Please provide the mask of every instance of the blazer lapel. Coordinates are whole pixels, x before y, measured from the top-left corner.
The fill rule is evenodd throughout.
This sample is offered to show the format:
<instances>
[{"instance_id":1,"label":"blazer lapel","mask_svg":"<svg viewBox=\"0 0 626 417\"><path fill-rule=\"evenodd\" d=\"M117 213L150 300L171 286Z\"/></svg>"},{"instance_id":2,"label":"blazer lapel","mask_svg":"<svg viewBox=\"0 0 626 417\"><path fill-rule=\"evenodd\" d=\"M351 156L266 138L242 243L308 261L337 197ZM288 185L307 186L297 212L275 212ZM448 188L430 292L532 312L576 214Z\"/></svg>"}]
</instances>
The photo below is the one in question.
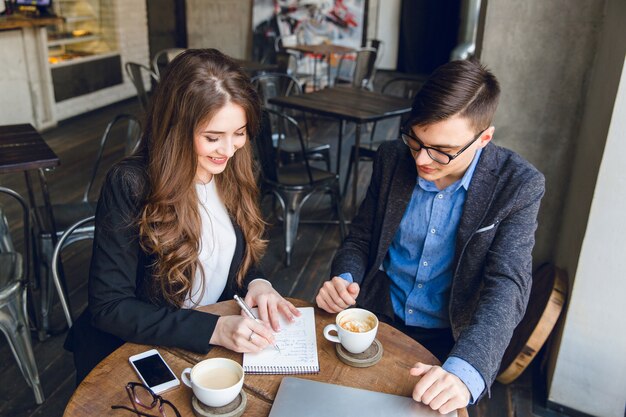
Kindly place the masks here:
<instances>
[{"instance_id":1,"label":"blazer lapel","mask_svg":"<svg viewBox=\"0 0 626 417\"><path fill-rule=\"evenodd\" d=\"M455 253L458 260L466 244L474 233L480 226L492 201L494 194L494 190L498 181L498 177L494 174L498 167L497 150L494 145L489 144L484 148L480 159L477 165L468 190L457 234Z\"/></svg>"},{"instance_id":2,"label":"blazer lapel","mask_svg":"<svg viewBox=\"0 0 626 417\"><path fill-rule=\"evenodd\" d=\"M415 162L407 148L405 152L401 152L394 170L389 181L390 186L388 192L378 248L376 269L380 265L395 235L406 209L417 181L417 171L415 166ZM383 195L380 200L384 200Z\"/></svg>"}]
</instances>

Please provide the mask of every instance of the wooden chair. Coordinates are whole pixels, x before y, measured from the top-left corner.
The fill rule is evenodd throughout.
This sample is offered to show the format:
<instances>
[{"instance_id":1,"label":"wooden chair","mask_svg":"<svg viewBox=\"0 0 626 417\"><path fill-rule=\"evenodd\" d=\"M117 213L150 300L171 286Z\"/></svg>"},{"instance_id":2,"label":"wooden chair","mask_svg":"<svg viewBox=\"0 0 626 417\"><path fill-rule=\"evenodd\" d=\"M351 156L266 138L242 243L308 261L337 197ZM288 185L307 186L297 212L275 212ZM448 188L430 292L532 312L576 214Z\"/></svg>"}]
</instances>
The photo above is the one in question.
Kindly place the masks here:
<instances>
[{"instance_id":1,"label":"wooden chair","mask_svg":"<svg viewBox=\"0 0 626 417\"><path fill-rule=\"evenodd\" d=\"M156 83L159 81L159 77L147 66L133 62L126 62L125 67L126 73L133 84L137 92L137 97L141 108L144 113L146 112L149 104L149 98L148 91L150 91L152 86L146 86L146 78ZM144 78L144 73L147 77Z\"/></svg>"},{"instance_id":2,"label":"wooden chair","mask_svg":"<svg viewBox=\"0 0 626 417\"><path fill-rule=\"evenodd\" d=\"M0 205L0 331L5 334L15 358L22 373L28 384L33 390L37 404L43 404L44 396L33 352L27 310L27 286L29 277L30 255L31 248L30 243L31 230L30 225L30 210L28 204L19 194L12 190L4 187L0 187L0 194L7 196L20 205L23 217L24 249L25 257L16 252L9 230L9 224Z\"/></svg>"},{"instance_id":3,"label":"wooden chair","mask_svg":"<svg viewBox=\"0 0 626 417\"><path fill-rule=\"evenodd\" d=\"M342 208L339 180L337 174L310 166L308 159L303 158L298 162L285 165L280 164L278 153L282 144L289 134L294 134L303 154L305 150L305 143L300 129L297 122L290 117L271 109L265 109L263 113L263 120L261 132L254 141L262 173L262 190L266 193L271 193L277 198L283 209L285 244L285 264L289 266L300 220L300 212L303 205L312 194L318 192L330 193L337 216L340 228L341 240L344 238L346 231ZM274 145L273 137L279 137L278 146Z\"/></svg>"},{"instance_id":4,"label":"wooden chair","mask_svg":"<svg viewBox=\"0 0 626 417\"><path fill-rule=\"evenodd\" d=\"M38 221L38 253L40 257L35 264L42 269L41 274L41 316L41 327L40 338L44 339L49 329L49 314L53 297L53 282L50 278L53 252L53 234L59 238L77 221L95 214L99 187L95 187L96 181L102 178L100 169L104 160L111 163L113 158L132 154L138 148L141 135L141 129L139 121L136 117L126 114L116 115L108 124L101 138L99 147L92 168L91 174L84 190L82 200L75 203L53 204L52 209L55 221L54 227L48 222L48 218L45 214L45 207L37 207L36 213ZM93 235L95 228L91 225L79 229L73 234L72 239L79 240ZM65 286L65 280L61 280L64 290L58 293L62 303L69 303ZM113 152L110 147L114 141L119 145L123 145L123 152Z\"/></svg>"}]
</instances>

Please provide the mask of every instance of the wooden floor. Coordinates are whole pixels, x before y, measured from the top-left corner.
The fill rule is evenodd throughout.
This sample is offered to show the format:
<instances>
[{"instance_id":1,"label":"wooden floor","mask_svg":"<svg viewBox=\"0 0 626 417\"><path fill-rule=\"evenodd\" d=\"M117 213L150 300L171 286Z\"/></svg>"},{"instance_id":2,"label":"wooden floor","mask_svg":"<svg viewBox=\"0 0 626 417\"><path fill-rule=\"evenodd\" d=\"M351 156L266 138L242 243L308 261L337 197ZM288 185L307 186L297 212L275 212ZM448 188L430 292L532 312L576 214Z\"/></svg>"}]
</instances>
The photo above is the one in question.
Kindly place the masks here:
<instances>
[{"instance_id":1,"label":"wooden floor","mask_svg":"<svg viewBox=\"0 0 626 417\"><path fill-rule=\"evenodd\" d=\"M62 331L41 342L33 332L34 352L46 399L44 405L36 406L32 392L21 375L7 343L0 337L0 416L15 417L38 416L60 416L75 387L72 355L62 348L66 332ZM263 262L264 270L275 286L282 294L312 301L322 283L328 278L330 261L339 245L339 234L337 225L301 224L293 253L292 266L286 268L283 263L283 238L281 225L271 213L271 202L269 198L263 203L270 224L268 252ZM138 111L135 101L128 100L61 123L57 128L43 134L46 141L60 158L62 165L48 175L51 195L54 202L78 201L83 191L102 132L107 122L117 113L134 113ZM506 386L496 383L492 389L492 397L481 401L478 406L470 408L470 416L491 417L549 415L541 412L537 399L544 394L534 381L530 368L513 384ZM87 291L86 287L90 245L79 243L64 252L64 264L70 290L72 309L76 315L86 307ZM337 122L319 118L309 121L315 132L315 140L334 144L337 133ZM331 216L328 197L311 198L306 207L304 218L315 212L317 217ZM25 194L24 180L22 175L1 175L0 184L11 187ZM390 121L377 128L377 135L393 134L397 129L397 122ZM362 194L367 186L371 164L363 164L359 188ZM349 125L346 130L343 155L348 155L355 129ZM56 327L62 327L63 317L57 302L53 311L53 322ZM107 154L107 160L113 160L117 154Z\"/></svg>"}]
</instances>

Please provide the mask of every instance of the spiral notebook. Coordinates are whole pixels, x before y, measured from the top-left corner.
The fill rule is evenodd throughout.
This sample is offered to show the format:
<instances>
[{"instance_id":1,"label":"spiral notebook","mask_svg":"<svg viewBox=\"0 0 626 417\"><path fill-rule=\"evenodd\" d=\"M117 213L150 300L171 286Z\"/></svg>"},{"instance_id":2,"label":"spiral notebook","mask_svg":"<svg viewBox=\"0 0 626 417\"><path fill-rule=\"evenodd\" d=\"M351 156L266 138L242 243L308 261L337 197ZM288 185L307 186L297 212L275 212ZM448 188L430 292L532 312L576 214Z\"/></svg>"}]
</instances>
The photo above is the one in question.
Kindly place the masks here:
<instances>
[{"instance_id":1,"label":"spiral notebook","mask_svg":"<svg viewBox=\"0 0 626 417\"><path fill-rule=\"evenodd\" d=\"M243 368L246 373L255 374L302 374L319 372L319 363L317 350L314 307L297 308L301 313L301 317L297 317L294 323L288 323L281 315L280 320L281 332L275 334L276 343L280 349L279 353L272 345L260 352L254 353L244 353L243 358ZM255 310L255 315L259 313Z\"/></svg>"}]
</instances>

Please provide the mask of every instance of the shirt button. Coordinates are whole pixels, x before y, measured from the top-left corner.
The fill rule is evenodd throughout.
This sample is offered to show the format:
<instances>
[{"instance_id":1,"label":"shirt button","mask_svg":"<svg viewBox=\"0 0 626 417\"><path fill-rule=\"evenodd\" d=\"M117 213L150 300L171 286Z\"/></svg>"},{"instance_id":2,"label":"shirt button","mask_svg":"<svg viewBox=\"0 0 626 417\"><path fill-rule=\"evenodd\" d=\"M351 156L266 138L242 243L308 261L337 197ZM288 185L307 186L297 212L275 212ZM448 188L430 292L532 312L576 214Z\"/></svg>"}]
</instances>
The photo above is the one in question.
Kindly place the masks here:
<instances>
[{"instance_id":1,"label":"shirt button","mask_svg":"<svg viewBox=\"0 0 626 417\"><path fill-rule=\"evenodd\" d=\"M439 194L438 193L437 198L442 199L443 198L443 194Z\"/></svg>"},{"instance_id":2,"label":"shirt button","mask_svg":"<svg viewBox=\"0 0 626 417\"><path fill-rule=\"evenodd\" d=\"M413 314L413 310L411 309L409 309L408 312L409 314Z\"/></svg>"},{"instance_id":3,"label":"shirt button","mask_svg":"<svg viewBox=\"0 0 626 417\"><path fill-rule=\"evenodd\" d=\"M422 288L424 286L421 284L422 283L418 284L418 288Z\"/></svg>"},{"instance_id":4,"label":"shirt button","mask_svg":"<svg viewBox=\"0 0 626 417\"><path fill-rule=\"evenodd\" d=\"M431 229L431 233L433 234L436 233L436 229L432 228L434 229Z\"/></svg>"},{"instance_id":5,"label":"shirt button","mask_svg":"<svg viewBox=\"0 0 626 417\"><path fill-rule=\"evenodd\" d=\"M428 266L428 262L426 261L424 261L423 264L423 266Z\"/></svg>"}]
</instances>

